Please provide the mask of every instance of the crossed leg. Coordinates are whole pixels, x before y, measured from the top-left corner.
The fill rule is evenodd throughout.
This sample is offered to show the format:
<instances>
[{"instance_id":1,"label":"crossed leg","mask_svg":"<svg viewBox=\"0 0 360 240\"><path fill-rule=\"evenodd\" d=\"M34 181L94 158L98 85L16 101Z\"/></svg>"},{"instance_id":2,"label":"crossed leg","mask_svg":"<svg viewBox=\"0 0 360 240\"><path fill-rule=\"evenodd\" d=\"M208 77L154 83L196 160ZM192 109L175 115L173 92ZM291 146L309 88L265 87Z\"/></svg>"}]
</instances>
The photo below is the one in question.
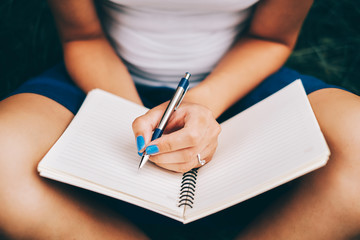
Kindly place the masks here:
<instances>
[{"instance_id":1,"label":"crossed leg","mask_svg":"<svg viewBox=\"0 0 360 240\"><path fill-rule=\"evenodd\" d=\"M55 142L65 129L73 117L72 113L56 102L40 95L26 93L13 96L0 102L0 203L1 207L0 216L0 233L12 239L141 239L146 238L142 233L124 219L102 206L98 205L90 200L76 194L70 187L41 178L36 171L37 163Z\"/></svg>"},{"instance_id":2,"label":"crossed leg","mask_svg":"<svg viewBox=\"0 0 360 240\"><path fill-rule=\"evenodd\" d=\"M275 204L250 225L248 229L238 239L277 239L318 239L350 239L360 233L360 98L348 92L337 89L322 89L309 94L309 99L315 114L329 146L331 152L331 156L326 166L302 178L299 184L293 192Z\"/></svg>"},{"instance_id":3,"label":"crossed leg","mask_svg":"<svg viewBox=\"0 0 360 240\"><path fill-rule=\"evenodd\" d=\"M33 94L19 94L0 102L0 201L2 208L0 212L0 231L12 239L50 239L57 238L94 239L145 238L137 229L123 219L102 206L98 206L79 196L64 185L40 178L36 171L36 164L62 133L73 116L68 110L48 98ZM310 94L309 98L321 128L329 145L332 154L326 166L304 177L293 193L282 199L252 224L239 238L244 239L348 239L360 233L360 98L347 92L336 89L323 89Z\"/></svg>"}]
</instances>

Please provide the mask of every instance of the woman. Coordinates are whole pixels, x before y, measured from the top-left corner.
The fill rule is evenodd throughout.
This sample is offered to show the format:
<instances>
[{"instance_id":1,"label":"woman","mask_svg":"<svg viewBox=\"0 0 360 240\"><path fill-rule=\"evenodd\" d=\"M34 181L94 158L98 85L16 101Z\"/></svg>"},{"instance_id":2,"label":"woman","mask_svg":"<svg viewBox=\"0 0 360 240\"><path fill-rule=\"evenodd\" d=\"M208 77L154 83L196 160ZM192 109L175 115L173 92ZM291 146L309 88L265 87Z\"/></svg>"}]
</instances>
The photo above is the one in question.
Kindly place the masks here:
<instances>
[{"instance_id":1,"label":"woman","mask_svg":"<svg viewBox=\"0 0 360 240\"><path fill-rule=\"evenodd\" d=\"M301 78L318 121L328 143L332 154L327 166L304 177L288 195L272 206L242 232L239 239L343 239L350 238L360 232L359 175L359 140L360 101L358 97L335 86L328 85L316 79L298 74L292 70L281 68L289 56L295 44L302 24L312 4L312 0L271 0L181 1L107 0L102 2L105 13L104 21L100 22L93 0L49 0L57 25L63 48L66 70L60 65L29 81L0 103L0 173L1 179L0 192L2 208L0 215L1 230L11 238L60 239L75 238L93 239L146 238L138 229L99 202L90 202L71 188L42 179L36 173L37 163L62 133L73 117L87 92L94 88L101 88L137 103L154 108L134 121L133 128L139 151L151 154L150 160L159 166L174 171L183 172L195 167L201 167L197 154L208 163L216 149L220 129L217 121L228 117L234 113L223 115L233 104L237 112L256 102L297 78ZM159 120L165 106L162 102L168 100L173 86L185 71L191 71L193 84L173 120L169 122L168 129L179 130L150 143L151 131Z\"/></svg>"}]
</instances>

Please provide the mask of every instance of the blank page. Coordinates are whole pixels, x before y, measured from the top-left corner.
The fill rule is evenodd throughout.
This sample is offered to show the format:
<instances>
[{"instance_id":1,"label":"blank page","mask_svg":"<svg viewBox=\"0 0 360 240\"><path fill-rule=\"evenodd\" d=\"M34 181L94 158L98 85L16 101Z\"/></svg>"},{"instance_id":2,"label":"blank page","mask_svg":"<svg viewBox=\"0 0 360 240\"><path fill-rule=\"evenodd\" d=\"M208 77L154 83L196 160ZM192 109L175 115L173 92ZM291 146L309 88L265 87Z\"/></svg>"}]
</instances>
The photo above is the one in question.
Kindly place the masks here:
<instances>
[{"instance_id":1,"label":"blank page","mask_svg":"<svg viewBox=\"0 0 360 240\"><path fill-rule=\"evenodd\" d=\"M325 164L329 155L329 150L313 113L300 80L298 80L247 110L230 119L222 124L222 131L219 137L219 144L213 160L199 170L196 189L195 202L192 209L186 208L186 221L190 221L220 210L259 194L308 172Z\"/></svg>"},{"instance_id":2,"label":"blank page","mask_svg":"<svg viewBox=\"0 0 360 240\"><path fill-rule=\"evenodd\" d=\"M140 157L137 153L135 139L132 129L132 123L135 118L145 113L148 109L101 90L95 90L90 92L78 113L64 133L40 163L38 168L42 175L48 177L78 186L89 189L139 205L145 204L144 208L154 208L160 210L172 209L174 215L182 215L182 210L177 207L180 183L182 175L163 170L149 162L140 171L138 168Z\"/></svg>"}]
</instances>

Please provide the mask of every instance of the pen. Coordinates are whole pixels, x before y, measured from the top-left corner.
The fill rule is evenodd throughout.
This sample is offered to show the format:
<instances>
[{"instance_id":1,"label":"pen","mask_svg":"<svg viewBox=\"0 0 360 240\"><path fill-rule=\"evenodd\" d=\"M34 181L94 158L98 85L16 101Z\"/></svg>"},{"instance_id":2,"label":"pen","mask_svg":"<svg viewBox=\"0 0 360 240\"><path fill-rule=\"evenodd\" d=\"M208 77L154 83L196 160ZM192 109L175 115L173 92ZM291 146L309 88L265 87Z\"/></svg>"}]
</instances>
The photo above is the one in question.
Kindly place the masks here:
<instances>
[{"instance_id":1,"label":"pen","mask_svg":"<svg viewBox=\"0 0 360 240\"><path fill-rule=\"evenodd\" d=\"M152 141L160 137L161 137L162 134L165 128L167 123L171 116L174 111L176 111L180 104L189 86L189 79L191 75L190 73L186 72L185 75L180 81L173 96L168 105L157 127L153 133L151 140ZM150 156L150 155L146 154L146 150L141 159L138 169L142 168L148 160Z\"/></svg>"}]
</instances>

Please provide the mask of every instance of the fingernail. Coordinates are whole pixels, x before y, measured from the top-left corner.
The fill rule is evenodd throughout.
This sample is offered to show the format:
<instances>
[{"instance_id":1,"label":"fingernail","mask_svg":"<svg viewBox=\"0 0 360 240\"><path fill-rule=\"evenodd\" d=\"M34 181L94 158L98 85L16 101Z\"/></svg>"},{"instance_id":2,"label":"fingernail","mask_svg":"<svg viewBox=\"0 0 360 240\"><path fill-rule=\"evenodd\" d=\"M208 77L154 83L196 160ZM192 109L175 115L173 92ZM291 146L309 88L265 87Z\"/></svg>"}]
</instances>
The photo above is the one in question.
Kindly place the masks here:
<instances>
[{"instance_id":1,"label":"fingernail","mask_svg":"<svg viewBox=\"0 0 360 240\"><path fill-rule=\"evenodd\" d=\"M158 153L159 151L159 149L157 145L151 145L146 148L146 153L150 155L153 154Z\"/></svg>"},{"instance_id":2,"label":"fingernail","mask_svg":"<svg viewBox=\"0 0 360 240\"><path fill-rule=\"evenodd\" d=\"M138 154L141 158L143 156L143 152L138 152Z\"/></svg>"},{"instance_id":3,"label":"fingernail","mask_svg":"<svg viewBox=\"0 0 360 240\"><path fill-rule=\"evenodd\" d=\"M145 144L145 142L143 136L138 136L136 139L137 146L138 150L139 151L144 148Z\"/></svg>"}]
</instances>

